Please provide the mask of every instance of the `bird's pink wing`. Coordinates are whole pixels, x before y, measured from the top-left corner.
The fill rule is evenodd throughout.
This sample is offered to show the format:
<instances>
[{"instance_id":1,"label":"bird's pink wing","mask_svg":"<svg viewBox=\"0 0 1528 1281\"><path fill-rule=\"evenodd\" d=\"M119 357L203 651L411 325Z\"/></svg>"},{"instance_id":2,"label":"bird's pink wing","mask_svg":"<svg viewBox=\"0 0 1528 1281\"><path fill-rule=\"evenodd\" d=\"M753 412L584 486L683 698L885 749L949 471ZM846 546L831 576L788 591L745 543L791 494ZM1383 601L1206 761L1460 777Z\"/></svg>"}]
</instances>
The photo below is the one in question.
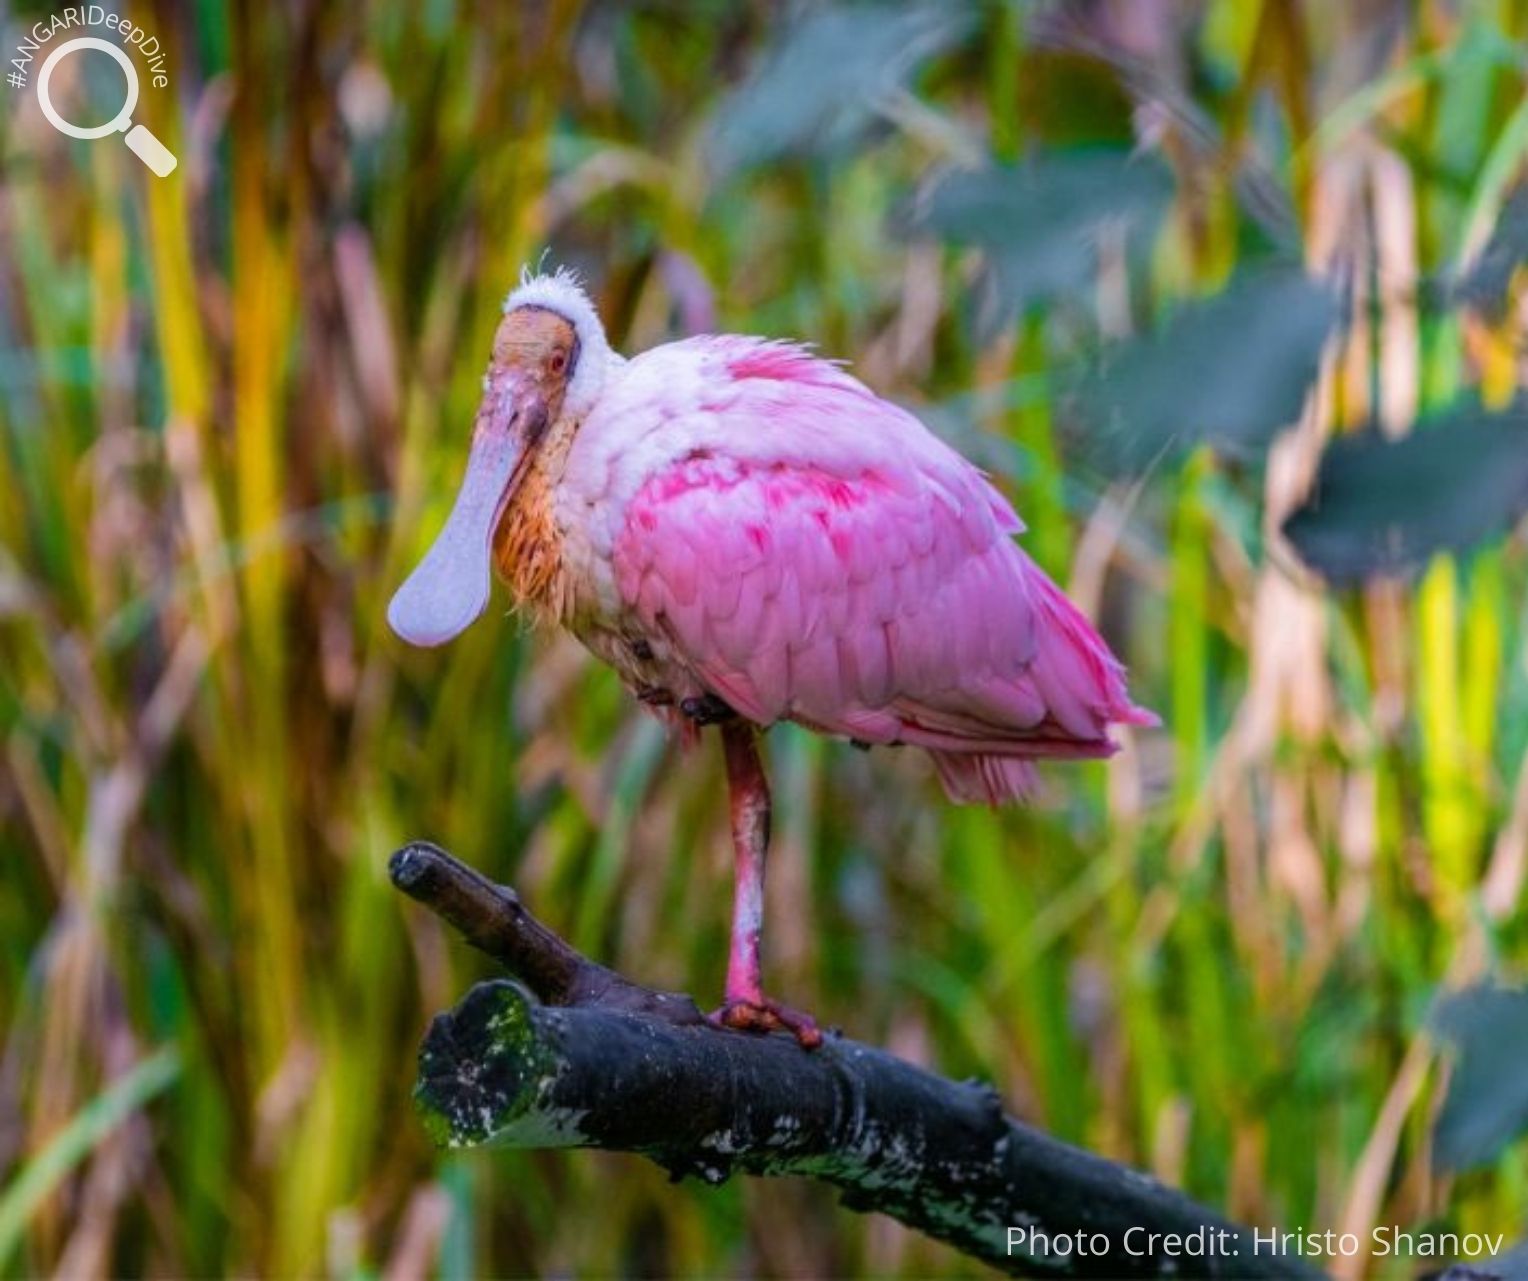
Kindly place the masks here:
<instances>
[{"instance_id":1,"label":"bird's pink wing","mask_svg":"<svg viewBox=\"0 0 1528 1281\"><path fill-rule=\"evenodd\" d=\"M1105 755L1109 723L1150 720L1127 697L1121 668L1089 624L1012 540L1022 524L985 478L897 408L875 398L841 372L803 355L798 358L833 375L806 395L790 395L759 376L735 380L726 397L728 434L749 442L740 459L717 448L700 448L650 474L631 498L612 550L618 590L643 627L663 639L700 682L751 720L766 724L783 718L872 743L912 743L942 754L1028 757ZM813 432L843 436L826 449L813 442ZM961 790L941 760L947 786ZM775 450L759 448L759 438L779 442ZM977 779L977 794L994 790Z\"/></svg>"}]
</instances>

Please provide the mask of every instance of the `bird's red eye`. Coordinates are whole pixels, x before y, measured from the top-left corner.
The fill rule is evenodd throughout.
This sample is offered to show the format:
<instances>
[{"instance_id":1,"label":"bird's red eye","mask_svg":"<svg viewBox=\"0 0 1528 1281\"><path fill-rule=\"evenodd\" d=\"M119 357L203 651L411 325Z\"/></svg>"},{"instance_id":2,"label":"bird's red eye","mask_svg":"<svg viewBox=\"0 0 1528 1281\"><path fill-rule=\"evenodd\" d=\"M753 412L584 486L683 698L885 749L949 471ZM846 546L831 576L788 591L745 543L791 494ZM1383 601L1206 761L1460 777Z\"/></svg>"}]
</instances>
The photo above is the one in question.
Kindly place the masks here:
<instances>
[{"instance_id":1,"label":"bird's red eye","mask_svg":"<svg viewBox=\"0 0 1528 1281\"><path fill-rule=\"evenodd\" d=\"M561 350L553 352L549 361L551 373L560 374L565 370L567 363L567 354Z\"/></svg>"}]
</instances>

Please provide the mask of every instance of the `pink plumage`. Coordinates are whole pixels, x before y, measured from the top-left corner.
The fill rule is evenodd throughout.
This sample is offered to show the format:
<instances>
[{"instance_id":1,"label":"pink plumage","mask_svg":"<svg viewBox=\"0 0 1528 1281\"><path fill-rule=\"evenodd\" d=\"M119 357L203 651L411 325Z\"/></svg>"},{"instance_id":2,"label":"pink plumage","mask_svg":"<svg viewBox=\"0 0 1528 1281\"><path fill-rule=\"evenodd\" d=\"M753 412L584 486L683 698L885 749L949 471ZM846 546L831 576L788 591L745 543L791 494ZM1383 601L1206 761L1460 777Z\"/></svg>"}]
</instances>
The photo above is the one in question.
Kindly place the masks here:
<instances>
[{"instance_id":1,"label":"pink plumage","mask_svg":"<svg viewBox=\"0 0 1528 1281\"><path fill-rule=\"evenodd\" d=\"M985 476L904 410L878 397L841 367L791 343L715 335L660 346L628 361L610 351L593 306L569 276L529 279L507 301L458 503L432 550L389 605L389 620L404 638L437 645L466 627L483 608L494 563L523 605L571 630L654 710L690 728L723 722L740 871L726 1017L736 1027L811 1026L763 996L757 972L766 789L749 728L785 720L862 743L925 749L954 801L1010 802L1032 790L1034 760L1109 756L1111 725L1156 723L1128 698L1123 669L1090 624L1016 543L1024 525Z\"/></svg>"},{"instance_id":2,"label":"pink plumage","mask_svg":"<svg viewBox=\"0 0 1528 1281\"><path fill-rule=\"evenodd\" d=\"M704 337L660 348L630 363L626 386L584 429L598 435L605 425L641 440L671 432L687 442L648 471L626 505L613 541L612 562L622 604L704 688L759 725L787 721L872 744L907 744L927 749L952 800L1001 802L1023 796L1033 783L1028 759L1110 755L1109 724L1152 722L1127 696L1122 668L1089 624L1014 541L1023 524L984 476L904 411L879 398L842 370L795 346L731 337Z\"/></svg>"}]
</instances>

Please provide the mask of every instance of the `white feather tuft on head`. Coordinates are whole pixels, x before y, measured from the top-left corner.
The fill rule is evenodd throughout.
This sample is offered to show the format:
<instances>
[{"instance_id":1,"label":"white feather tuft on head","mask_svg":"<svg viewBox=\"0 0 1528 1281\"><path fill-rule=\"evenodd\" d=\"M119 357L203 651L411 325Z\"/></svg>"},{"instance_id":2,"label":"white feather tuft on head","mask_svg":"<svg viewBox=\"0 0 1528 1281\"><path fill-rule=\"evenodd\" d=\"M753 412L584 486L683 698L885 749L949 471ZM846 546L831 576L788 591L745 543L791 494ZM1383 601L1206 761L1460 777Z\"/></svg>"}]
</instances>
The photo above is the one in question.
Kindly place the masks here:
<instances>
[{"instance_id":1,"label":"white feather tuft on head","mask_svg":"<svg viewBox=\"0 0 1528 1281\"><path fill-rule=\"evenodd\" d=\"M554 272L533 275L527 266L522 268L521 283L507 296L503 309L506 314L520 307L531 306L547 309L560 315L573 325L579 345L579 354L566 392L565 411L572 417L582 419L593 406L603 387L607 372L611 366L622 362L622 358L611 351L597 312L575 272L567 267L560 267Z\"/></svg>"}]
</instances>

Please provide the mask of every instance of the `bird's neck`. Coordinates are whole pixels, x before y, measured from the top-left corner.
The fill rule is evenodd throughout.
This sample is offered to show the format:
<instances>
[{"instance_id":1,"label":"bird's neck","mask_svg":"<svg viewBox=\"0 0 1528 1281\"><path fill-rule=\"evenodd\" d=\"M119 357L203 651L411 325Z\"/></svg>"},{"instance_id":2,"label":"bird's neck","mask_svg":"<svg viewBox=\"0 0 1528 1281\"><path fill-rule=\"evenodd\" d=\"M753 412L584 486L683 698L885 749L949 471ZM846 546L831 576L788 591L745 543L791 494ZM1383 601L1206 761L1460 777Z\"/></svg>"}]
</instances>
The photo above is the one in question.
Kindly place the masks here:
<instances>
[{"instance_id":1,"label":"bird's neck","mask_svg":"<svg viewBox=\"0 0 1528 1281\"><path fill-rule=\"evenodd\" d=\"M538 463L533 466L503 514L495 536L494 557L497 571L517 604L549 622L559 617L563 608L563 558L561 552L561 536L554 517L553 486L543 467Z\"/></svg>"},{"instance_id":2,"label":"bird's neck","mask_svg":"<svg viewBox=\"0 0 1528 1281\"><path fill-rule=\"evenodd\" d=\"M573 425L561 422L549 433L501 518L494 538L494 558L496 570L509 589L516 605L531 612L540 622L563 622L571 608L571 587L563 553L563 537L556 518L555 491L573 435Z\"/></svg>"}]
</instances>

